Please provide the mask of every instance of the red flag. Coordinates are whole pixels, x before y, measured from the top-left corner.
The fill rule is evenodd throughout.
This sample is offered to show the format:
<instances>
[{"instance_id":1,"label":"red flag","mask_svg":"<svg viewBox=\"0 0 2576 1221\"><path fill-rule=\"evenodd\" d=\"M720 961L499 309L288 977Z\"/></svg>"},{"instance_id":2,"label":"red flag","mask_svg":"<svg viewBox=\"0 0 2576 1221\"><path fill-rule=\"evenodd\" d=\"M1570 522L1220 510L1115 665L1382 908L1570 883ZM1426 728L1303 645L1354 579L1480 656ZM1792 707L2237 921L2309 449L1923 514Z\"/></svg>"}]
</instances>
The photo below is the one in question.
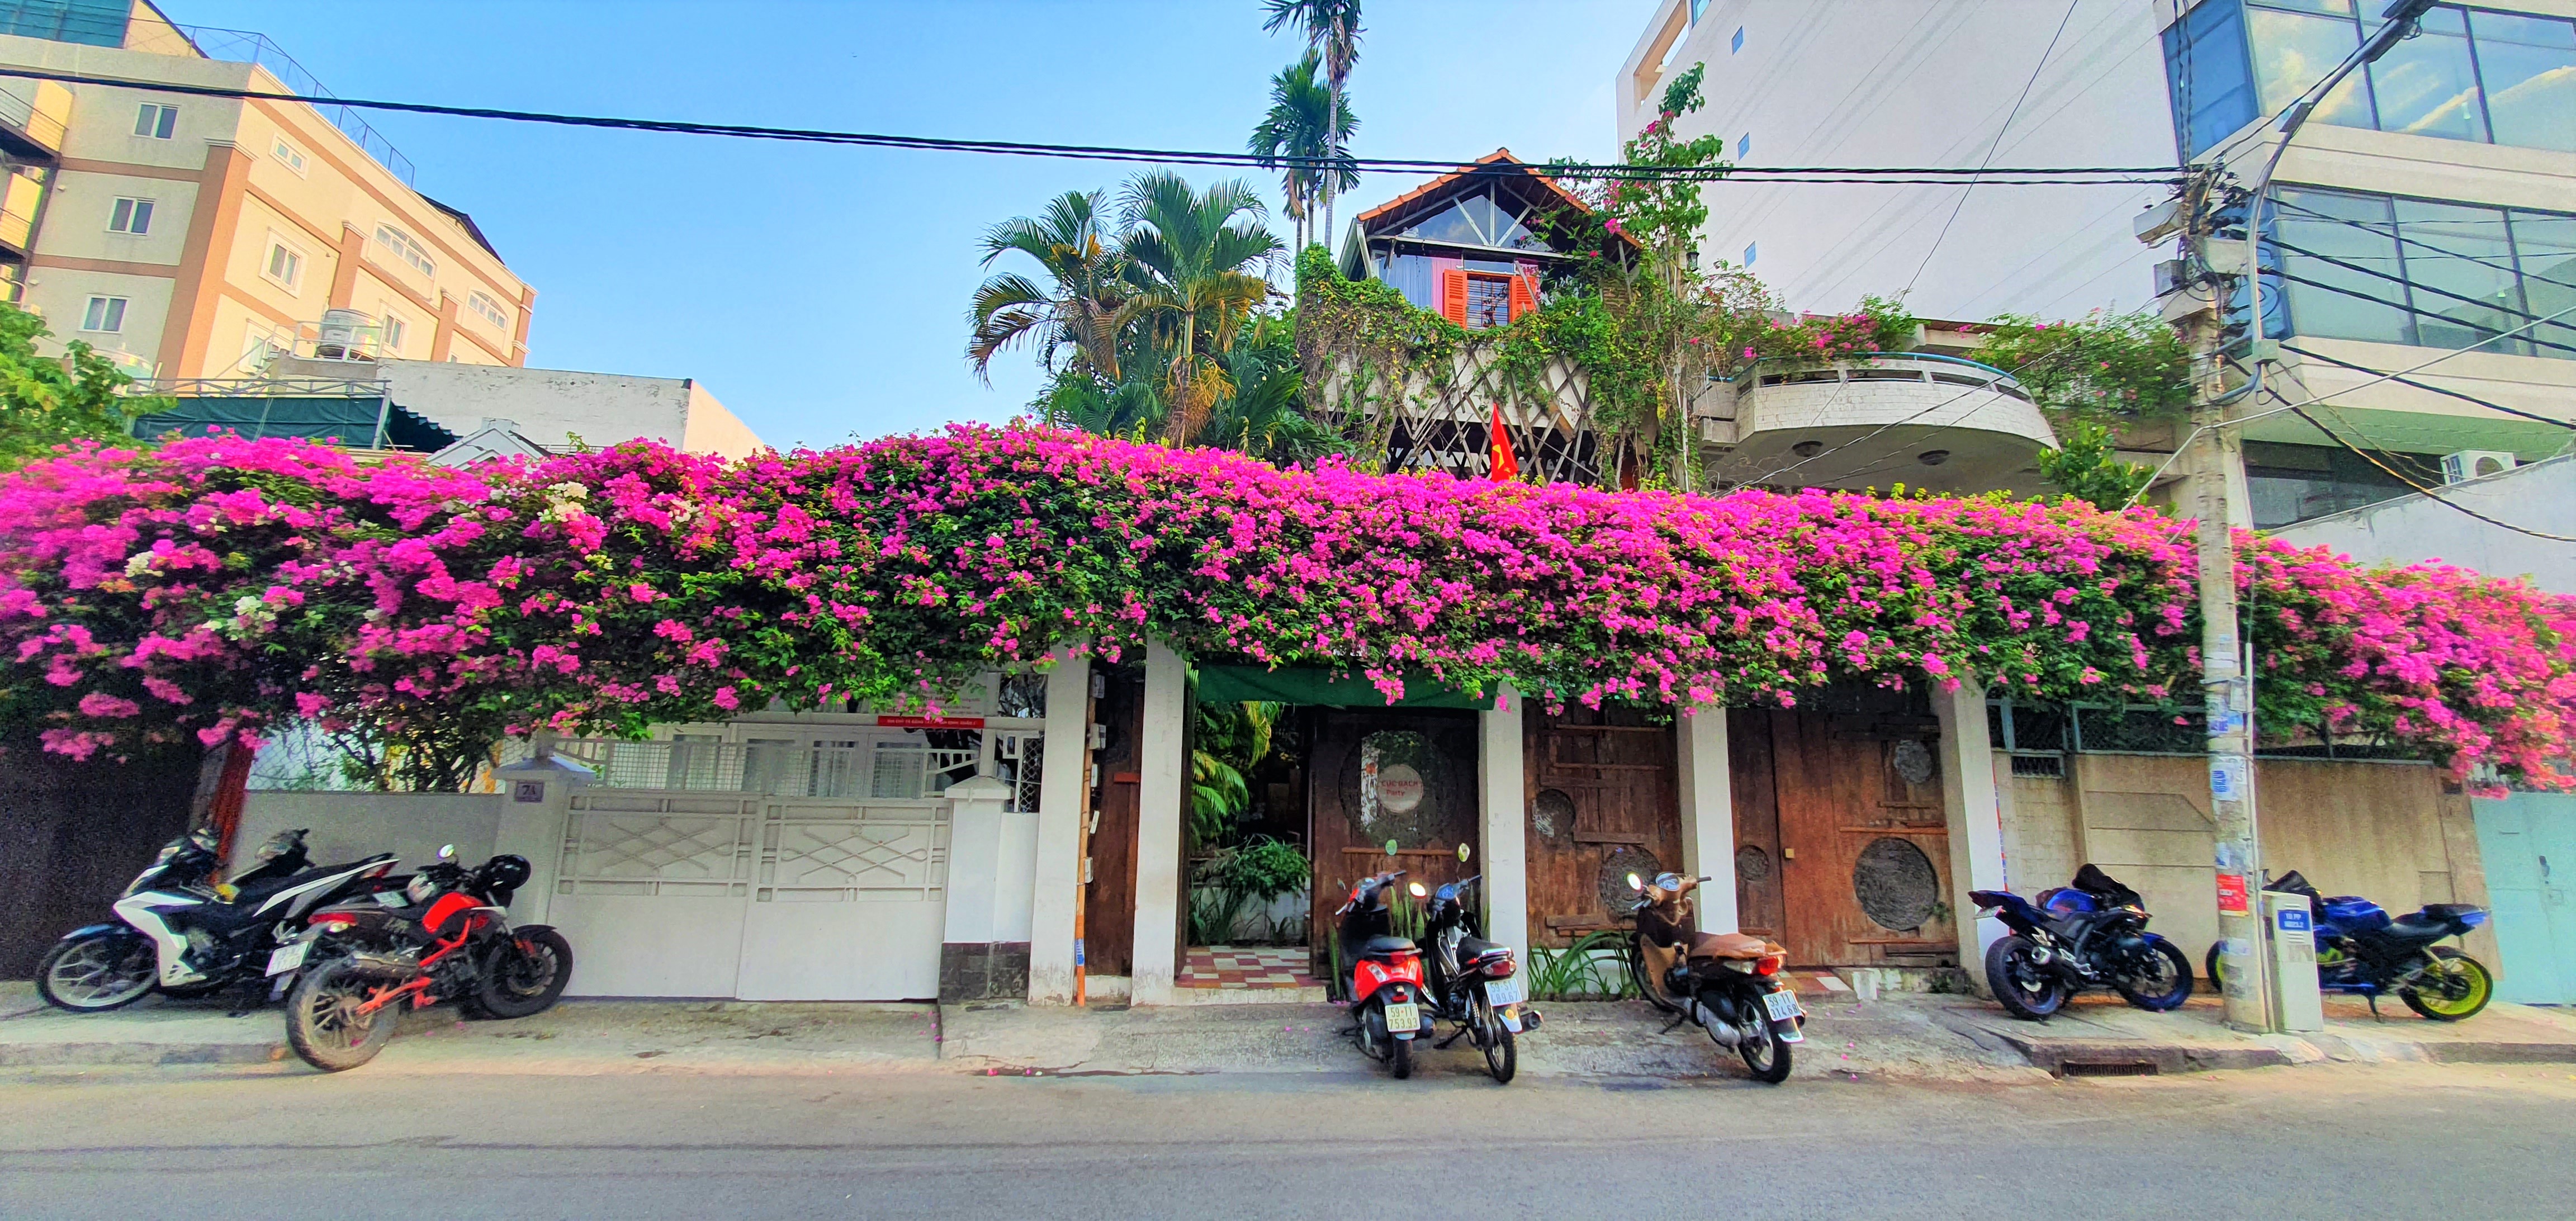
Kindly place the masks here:
<instances>
[{"instance_id":1,"label":"red flag","mask_svg":"<svg viewBox=\"0 0 2576 1221\"><path fill-rule=\"evenodd\" d=\"M1494 482L1516 481L1519 471L1517 460L1497 401L1492 407L1489 427L1490 477Z\"/></svg>"}]
</instances>

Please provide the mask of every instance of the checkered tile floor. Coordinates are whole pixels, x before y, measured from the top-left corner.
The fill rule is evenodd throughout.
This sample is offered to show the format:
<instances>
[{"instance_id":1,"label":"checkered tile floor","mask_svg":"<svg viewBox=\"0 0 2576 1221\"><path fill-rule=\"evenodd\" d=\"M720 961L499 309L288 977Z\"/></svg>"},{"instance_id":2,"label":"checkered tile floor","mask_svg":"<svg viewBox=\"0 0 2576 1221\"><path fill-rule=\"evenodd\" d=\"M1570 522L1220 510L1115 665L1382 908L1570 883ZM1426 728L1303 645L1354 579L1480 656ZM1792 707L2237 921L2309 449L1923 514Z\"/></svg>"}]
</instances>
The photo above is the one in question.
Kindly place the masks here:
<instances>
[{"instance_id":1,"label":"checkered tile floor","mask_svg":"<svg viewBox=\"0 0 2576 1221\"><path fill-rule=\"evenodd\" d=\"M1316 986L1320 982L1309 976L1310 954L1305 947L1190 947L1176 984L1185 988L1298 988Z\"/></svg>"}]
</instances>

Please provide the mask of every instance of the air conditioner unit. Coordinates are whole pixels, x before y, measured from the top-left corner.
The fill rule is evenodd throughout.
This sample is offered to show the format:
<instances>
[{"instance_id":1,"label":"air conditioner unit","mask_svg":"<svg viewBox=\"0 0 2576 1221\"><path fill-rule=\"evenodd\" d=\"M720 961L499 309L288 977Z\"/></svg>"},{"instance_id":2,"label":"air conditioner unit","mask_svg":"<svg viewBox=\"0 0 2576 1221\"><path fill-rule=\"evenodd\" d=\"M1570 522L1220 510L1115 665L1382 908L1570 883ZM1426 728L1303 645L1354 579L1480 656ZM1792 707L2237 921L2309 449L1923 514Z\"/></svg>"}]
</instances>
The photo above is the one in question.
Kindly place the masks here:
<instances>
[{"instance_id":1,"label":"air conditioner unit","mask_svg":"<svg viewBox=\"0 0 2576 1221\"><path fill-rule=\"evenodd\" d=\"M2512 470L2519 464L2513 453L2505 451L2465 450L2446 455L2441 459L2445 484L2456 484Z\"/></svg>"}]
</instances>

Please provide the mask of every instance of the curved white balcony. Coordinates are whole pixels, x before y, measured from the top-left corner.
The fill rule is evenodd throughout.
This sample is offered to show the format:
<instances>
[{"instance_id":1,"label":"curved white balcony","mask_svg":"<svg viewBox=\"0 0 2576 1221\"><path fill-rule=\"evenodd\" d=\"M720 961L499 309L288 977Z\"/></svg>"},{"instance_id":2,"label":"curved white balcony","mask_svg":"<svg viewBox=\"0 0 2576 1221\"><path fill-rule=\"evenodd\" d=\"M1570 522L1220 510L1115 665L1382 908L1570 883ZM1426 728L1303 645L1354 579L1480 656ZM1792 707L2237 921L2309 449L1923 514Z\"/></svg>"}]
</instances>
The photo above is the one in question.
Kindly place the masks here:
<instances>
[{"instance_id":1,"label":"curved white balcony","mask_svg":"<svg viewBox=\"0 0 2576 1221\"><path fill-rule=\"evenodd\" d=\"M2026 471L2038 451L2058 444L2044 416L2010 374L1972 361L1926 353L1898 353L1819 366L1788 367L1764 362L1731 382L1710 385L1692 404L1701 442L1716 449L1707 470L1721 480L1777 486L1887 489L1897 483L1947 492L1975 492L2037 483Z\"/></svg>"}]
</instances>

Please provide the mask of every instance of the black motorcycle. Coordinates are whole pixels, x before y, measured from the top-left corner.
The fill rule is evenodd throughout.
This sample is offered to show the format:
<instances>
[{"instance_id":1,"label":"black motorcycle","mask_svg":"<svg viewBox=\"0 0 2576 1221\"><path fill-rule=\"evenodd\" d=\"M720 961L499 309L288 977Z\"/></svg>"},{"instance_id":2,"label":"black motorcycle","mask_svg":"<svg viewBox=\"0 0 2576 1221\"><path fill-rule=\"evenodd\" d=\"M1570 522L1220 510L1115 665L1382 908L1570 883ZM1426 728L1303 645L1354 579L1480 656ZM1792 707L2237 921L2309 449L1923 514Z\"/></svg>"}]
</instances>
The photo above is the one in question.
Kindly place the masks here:
<instances>
[{"instance_id":1,"label":"black motorcycle","mask_svg":"<svg viewBox=\"0 0 2576 1221\"><path fill-rule=\"evenodd\" d=\"M398 907L379 902L340 905L313 913L308 931L278 952L287 969L302 967L286 1003L288 1043L302 1060L325 1071L342 1071L369 1062L389 1042L403 1012L453 1000L470 1017L515 1018L541 1013L559 1001L574 964L568 941L549 925L510 926L505 908L532 871L526 858L504 853L471 870L456 864L452 845L405 884Z\"/></svg>"},{"instance_id":2,"label":"black motorcycle","mask_svg":"<svg viewBox=\"0 0 2576 1221\"><path fill-rule=\"evenodd\" d=\"M1434 1046L1444 1050L1462 1037L1471 1037L1497 1083L1510 1083L1517 1071L1516 1035L1536 1022L1536 1011L1524 1011L1524 995L1511 948L1482 939L1479 917L1466 905L1465 896L1482 878L1478 876L1440 886L1431 896L1423 930L1432 950L1426 957L1427 975L1425 997L1435 1017L1455 1023L1458 1028Z\"/></svg>"},{"instance_id":3,"label":"black motorcycle","mask_svg":"<svg viewBox=\"0 0 2576 1221\"><path fill-rule=\"evenodd\" d=\"M2188 956L2161 935L2145 931L2149 919L2142 897L2087 862L2079 870L2072 885L2041 892L2036 905L2008 891L1974 891L1969 896L1980 909L1991 910L2013 932L1988 948L1984 961L1989 989L2010 1014L2026 1020L2045 1020L2081 990L2107 985L2136 1007L2160 1013L2180 1006L2191 994L2195 979Z\"/></svg>"},{"instance_id":4,"label":"black motorcycle","mask_svg":"<svg viewBox=\"0 0 2576 1221\"><path fill-rule=\"evenodd\" d=\"M157 989L180 998L210 995L228 987L257 983L279 942L301 931L309 914L323 905L371 891L395 867L395 855L388 853L341 865L310 868L302 829L278 832L257 851L258 866L225 884L212 880L220 863L217 836L202 828L169 842L111 906L117 920L89 925L66 934L41 957L36 971L38 994L51 1005L77 1012L101 1012L132 1004Z\"/></svg>"}]
</instances>

